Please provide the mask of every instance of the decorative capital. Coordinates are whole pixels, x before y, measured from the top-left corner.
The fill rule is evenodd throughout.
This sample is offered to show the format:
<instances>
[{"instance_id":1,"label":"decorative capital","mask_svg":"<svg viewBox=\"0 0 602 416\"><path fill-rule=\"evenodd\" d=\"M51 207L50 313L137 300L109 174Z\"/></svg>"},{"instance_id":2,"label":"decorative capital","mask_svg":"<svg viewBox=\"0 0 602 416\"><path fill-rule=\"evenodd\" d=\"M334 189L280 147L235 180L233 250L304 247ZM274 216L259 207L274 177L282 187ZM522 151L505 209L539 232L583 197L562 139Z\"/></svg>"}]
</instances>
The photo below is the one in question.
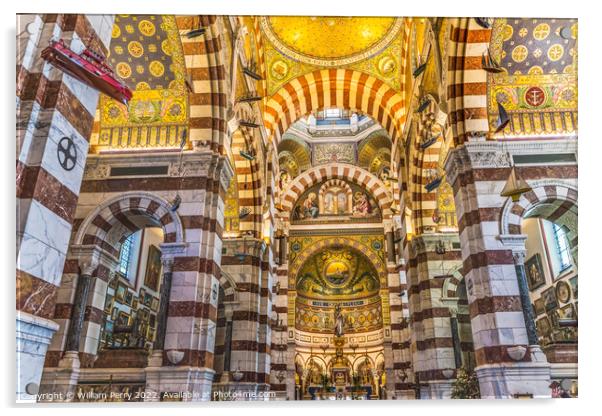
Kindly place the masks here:
<instances>
[{"instance_id":1,"label":"decorative capital","mask_svg":"<svg viewBox=\"0 0 602 416\"><path fill-rule=\"evenodd\" d=\"M513 258L516 265L523 265L525 261L526 257L526 251L520 251L516 250L518 251L513 251Z\"/></svg>"},{"instance_id":2,"label":"decorative capital","mask_svg":"<svg viewBox=\"0 0 602 416\"><path fill-rule=\"evenodd\" d=\"M174 257L170 257L172 256L168 257L162 257L161 260L162 265L164 274L165 272L169 273L172 272L173 268L174 261Z\"/></svg>"}]
</instances>

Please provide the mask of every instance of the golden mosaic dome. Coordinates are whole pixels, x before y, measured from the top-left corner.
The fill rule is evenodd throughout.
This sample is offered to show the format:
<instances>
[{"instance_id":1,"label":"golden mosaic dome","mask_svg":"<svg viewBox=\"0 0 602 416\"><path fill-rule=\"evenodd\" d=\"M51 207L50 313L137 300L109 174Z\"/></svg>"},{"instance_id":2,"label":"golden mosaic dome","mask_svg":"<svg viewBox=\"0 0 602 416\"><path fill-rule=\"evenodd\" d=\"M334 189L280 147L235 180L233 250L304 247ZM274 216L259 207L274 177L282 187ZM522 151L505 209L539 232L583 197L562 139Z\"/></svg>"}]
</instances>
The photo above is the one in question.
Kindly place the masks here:
<instances>
[{"instance_id":1,"label":"golden mosaic dome","mask_svg":"<svg viewBox=\"0 0 602 416\"><path fill-rule=\"evenodd\" d=\"M402 25L402 19L390 17L310 17L304 16L294 17L272 16L262 18L261 23L263 31L272 44L284 54L293 59L313 65L328 66L346 65L366 59L380 51L390 43L399 32Z\"/></svg>"}]
</instances>

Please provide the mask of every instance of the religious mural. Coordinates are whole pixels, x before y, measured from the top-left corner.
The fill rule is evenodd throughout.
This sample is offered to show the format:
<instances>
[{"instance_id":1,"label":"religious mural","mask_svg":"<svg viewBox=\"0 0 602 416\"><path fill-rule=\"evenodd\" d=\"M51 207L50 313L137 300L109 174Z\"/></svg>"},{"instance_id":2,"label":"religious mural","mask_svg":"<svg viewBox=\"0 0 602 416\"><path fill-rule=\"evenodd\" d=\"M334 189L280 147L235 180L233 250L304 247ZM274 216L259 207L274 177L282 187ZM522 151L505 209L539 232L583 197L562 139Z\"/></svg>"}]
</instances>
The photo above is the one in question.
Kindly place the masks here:
<instances>
[{"instance_id":1,"label":"religious mural","mask_svg":"<svg viewBox=\"0 0 602 416\"><path fill-rule=\"evenodd\" d=\"M133 97L127 106L104 95L100 96L100 128L98 146L113 148L159 147L176 147L180 145L182 134L186 134L188 114L188 105L184 57L174 16L150 15L146 16L126 15L117 15L113 26L111 44L107 60L115 69L116 74L133 90Z\"/></svg>"},{"instance_id":2,"label":"religious mural","mask_svg":"<svg viewBox=\"0 0 602 416\"><path fill-rule=\"evenodd\" d=\"M267 88L270 96L286 82L299 76L323 67L349 67L373 75L399 91L402 87L402 64L404 24L403 19L390 17L336 17L273 16L260 18L260 28L266 39L264 46L268 71Z\"/></svg>"},{"instance_id":3,"label":"religious mural","mask_svg":"<svg viewBox=\"0 0 602 416\"><path fill-rule=\"evenodd\" d=\"M322 222L347 220L380 220L381 216L380 210L374 198L368 194L360 187L352 183L340 180L330 180L323 183L315 185L302 194L297 203L293 209L292 218L293 222L298 222L317 221Z\"/></svg>"},{"instance_id":4,"label":"religious mural","mask_svg":"<svg viewBox=\"0 0 602 416\"><path fill-rule=\"evenodd\" d=\"M382 308L379 293L380 284L379 275L371 261L362 253L351 247L334 245L318 251L307 259L297 274L296 283L297 298L295 309L295 327L312 332L325 332L334 331L340 334L373 330L382 327Z\"/></svg>"}]
</instances>

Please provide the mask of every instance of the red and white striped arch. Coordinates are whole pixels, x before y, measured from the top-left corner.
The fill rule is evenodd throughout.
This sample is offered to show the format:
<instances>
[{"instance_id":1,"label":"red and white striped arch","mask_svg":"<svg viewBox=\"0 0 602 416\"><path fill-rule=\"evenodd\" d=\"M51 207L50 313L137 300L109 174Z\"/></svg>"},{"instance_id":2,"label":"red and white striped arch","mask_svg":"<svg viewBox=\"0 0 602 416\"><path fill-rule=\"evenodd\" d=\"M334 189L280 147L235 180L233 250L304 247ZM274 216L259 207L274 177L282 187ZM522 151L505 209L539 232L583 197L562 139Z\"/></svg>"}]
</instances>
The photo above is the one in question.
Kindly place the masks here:
<instances>
[{"instance_id":1,"label":"red and white striped arch","mask_svg":"<svg viewBox=\"0 0 602 416\"><path fill-rule=\"evenodd\" d=\"M74 239L74 244L79 245L84 244L94 244L118 258L120 244L126 236L148 225L153 225L163 228L164 242L184 242L184 233L182 223L178 215L169 209L169 203L151 192L138 191L124 193L105 201L85 218L80 226Z\"/></svg>"},{"instance_id":2,"label":"red and white striped arch","mask_svg":"<svg viewBox=\"0 0 602 416\"><path fill-rule=\"evenodd\" d=\"M265 107L264 116L265 127L271 135L275 135L279 139L292 123L313 110L329 107L337 107L361 112L372 117L386 129L393 141L401 134L406 117L406 103L402 94L394 90L384 82L365 73L348 69L324 69L305 74L288 82L268 100Z\"/></svg>"},{"instance_id":3,"label":"red and white striped arch","mask_svg":"<svg viewBox=\"0 0 602 416\"><path fill-rule=\"evenodd\" d=\"M364 188L374 197L380 208L384 218L388 218L392 215L391 206L393 202L392 197L382 181L365 169L353 165L340 163L332 163L325 165L317 166L302 173L292 182L286 190L281 200L281 204L286 217L290 216L294 204L305 191L315 184L332 179L337 179L346 180L356 184Z\"/></svg>"}]
</instances>

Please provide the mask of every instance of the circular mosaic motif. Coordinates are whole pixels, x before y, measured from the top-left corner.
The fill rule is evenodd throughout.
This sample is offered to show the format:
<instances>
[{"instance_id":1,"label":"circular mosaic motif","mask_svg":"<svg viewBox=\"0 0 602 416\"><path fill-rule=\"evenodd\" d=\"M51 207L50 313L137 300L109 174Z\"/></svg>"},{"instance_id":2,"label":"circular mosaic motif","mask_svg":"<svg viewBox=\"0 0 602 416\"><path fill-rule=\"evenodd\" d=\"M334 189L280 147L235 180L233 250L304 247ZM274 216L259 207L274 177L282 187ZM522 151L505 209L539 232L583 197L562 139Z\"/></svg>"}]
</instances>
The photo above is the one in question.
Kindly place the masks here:
<instances>
[{"instance_id":1,"label":"circular mosaic motif","mask_svg":"<svg viewBox=\"0 0 602 416\"><path fill-rule=\"evenodd\" d=\"M503 28L502 37L504 41L505 41L509 40L512 36L514 31L513 27L511 25L505 24Z\"/></svg>"},{"instance_id":2,"label":"circular mosaic motif","mask_svg":"<svg viewBox=\"0 0 602 416\"><path fill-rule=\"evenodd\" d=\"M117 64L116 69L117 74L122 78L126 78L130 77L132 72L131 68L128 64L124 62L121 62Z\"/></svg>"},{"instance_id":3,"label":"circular mosaic motif","mask_svg":"<svg viewBox=\"0 0 602 416\"><path fill-rule=\"evenodd\" d=\"M172 52L171 44L169 40L167 39L166 39L162 41L161 45L161 49L166 55L170 56Z\"/></svg>"},{"instance_id":4,"label":"circular mosaic motif","mask_svg":"<svg viewBox=\"0 0 602 416\"><path fill-rule=\"evenodd\" d=\"M112 38L117 38L121 35L121 31L118 25L113 25L112 32Z\"/></svg>"},{"instance_id":5,"label":"circular mosaic motif","mask_svg":"<svg viewBox=\"0 0 602 416\"><path fill-rule=\"evenodd\" d=\"M545 23L541 23L536 26L533 31L533 37L538 40L543 40L547 38L550 33L550 27L549 25Z\"/></svg>"},{"instance_id":6,"label":"circular mosaic motif","mask_svg":"<svg viewBox=\"0 0 602 416\"><path fill-rule=\"evenodd\" d=\"M340 285L344 283L349 278L350 272L349 267L344 262L338 261L332 261L326 265L324 273L325 276L329 282L335 285Z\"/></svg>"},{"instance_id":7,"label":"circular mosaic motif","mask_svg":"<svg viewBox=\"0 0 602 416\"><path fill-rule=\"evenodd\" d=\"M159 77L163 75L165 70L164 65L159 61L154 61L149 65L149 69L152 75L156 77Z\"/></svg>"},{"instance_id":8,"label":"circular mosaic motif","mask_svg":"<svg viewBox=\"0 0 602 416\"><path fill-rule=\"evenodd\" d=\"M261 17L261 28L270 42L281 52L291 58L308 64L331 67L349 64L369 58L387 46L399 33L403 23L402 18L384 17L319 17L297 16L293 17L279 16Z\"/></svg>"},{"instance_id":9,"label":"circular mosaic motif","mask_svg":"<svg viewBox=\"0 0 602 416\"><path fill-rule=\"evenodd\" d=\"M386 55L379 59L378 64L378 69L381 74L382 75L387 76L392 75L395 71L396 67L396 63L394 59L390 56Z\"/></svg>"},{"instance_id":10,"label":"circular mosaic motif","mask_svg":"<svg viewBox=\"0 0 602 416\"><path fill-rule=\"evenodd\" d=\"M552 61L557 61L561 59L564 53L564 49L562 45L558 44L553 44L548 50L547 54L548 58Z\"/></svg>"},{"instance_id":11,"label":"circular mosaic motif","mask_svg":"<svg viewBox=\"0 0 602 416\"><path fill-rule=\"evenodd\" d=\"M525 100L527 104L533 107L539 107L544 103L545 99L545 93L543 89L539 87L535 86L527 89L525 96Z\"/></svg>"},{"instance_id":12,"label":"circular mosaic motif","mask_svg":"<svg viewBox=\"0 0 602 416\"><path fill-rule=\"evenodd\" d=\"M130 41L128 45L128 52L134 57L138 58L142 56L144 52L144 49L141 43L137 41Z\"/></svg>"},{"instance_id":13,"label":"circular mosaic motif","mask_svg":"<svg viewBox=\"0 0 602 416\"><path fill-rule=\"evenodd\" d=\"M524 45L520 45L515 47L512 51L512 59L516 62L521 62L525 60L527 58L528 54L528 50Z\"/></svg>"},{"instance_id":14,"label":"circular mosaic motif","mask_svg":"<svg viewBox=\"0 0 602 416\"><path fill-rule=\"evenodd\" d=\"M148 20L143 20L139 22L138 27L139 30L143 35L148 36L153 36L155 33L155 25L151 22Z\"/></svg>"},{"instance_id":15,"label":"circular mosaic motif","mask_svg":"<svg viewBox=\"0 0 602 416\"><path fill-rule=\"evenodd\" d=\"M284 79L287 75L289 71L289 67L287 63L280 59L276 59L273 63L270 68L270 72L273 78L280 80Z\"/></svg>"}]
</instances>

